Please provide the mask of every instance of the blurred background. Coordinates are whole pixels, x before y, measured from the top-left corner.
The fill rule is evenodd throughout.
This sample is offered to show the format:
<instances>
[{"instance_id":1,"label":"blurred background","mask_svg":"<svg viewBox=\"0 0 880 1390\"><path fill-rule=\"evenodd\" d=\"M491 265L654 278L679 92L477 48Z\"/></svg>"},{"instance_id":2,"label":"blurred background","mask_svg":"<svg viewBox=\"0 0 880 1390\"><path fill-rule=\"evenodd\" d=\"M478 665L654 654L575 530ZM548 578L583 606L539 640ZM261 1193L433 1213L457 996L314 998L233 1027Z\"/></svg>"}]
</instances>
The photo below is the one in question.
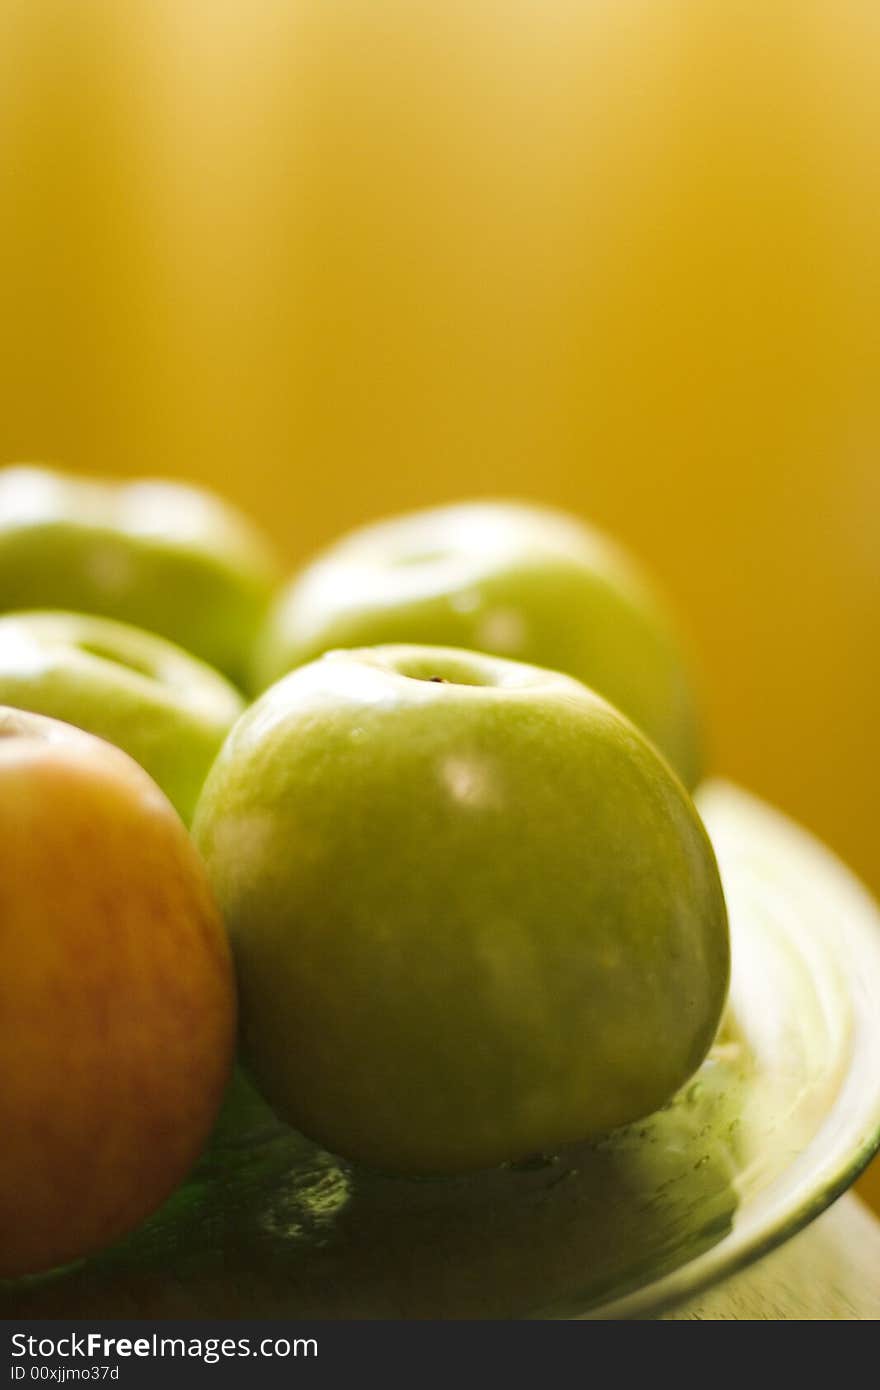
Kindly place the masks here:
<instances>
[{"instance_id":1,"label":"blurred background","mask_svg":"<svg viewBox=\"0 0 880 1390\"><path fill-rule=\"evenodd\" d=\"M662 580L690 629L702 671L715 768L755 789L815 830L878 891L877 815L880 636L880 5L864 0L515 0L0 0L0 460L45 459L96 472L182 475L214 485L257 515L294 564L341 529L386 512L477 493L534 497L583 512L634 548ZM880 1164L861 1185L880 1207Z\"/></svg>"}]
</instances>

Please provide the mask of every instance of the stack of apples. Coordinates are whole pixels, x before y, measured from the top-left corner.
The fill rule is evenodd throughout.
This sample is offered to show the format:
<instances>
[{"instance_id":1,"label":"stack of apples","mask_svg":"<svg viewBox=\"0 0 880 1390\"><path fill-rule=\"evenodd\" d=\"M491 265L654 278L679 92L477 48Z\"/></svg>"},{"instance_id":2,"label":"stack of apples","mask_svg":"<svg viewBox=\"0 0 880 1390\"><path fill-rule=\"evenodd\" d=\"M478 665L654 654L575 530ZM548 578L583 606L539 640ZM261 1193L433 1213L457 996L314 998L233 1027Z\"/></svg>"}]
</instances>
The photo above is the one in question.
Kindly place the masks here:
<instances>
[{"instance_id":1,"label":"stack of apples","mask_svg":"<svg viewBox=\"0 0 880 1390\"><path fill-rule=\"evenodd\" d=\"M18 466L0 473L0 1278L38 1271L90 1254L139 1224L183 1181L213 1128L236 1056L281 1118L346 1159L396 1174L449 1174L521 1159L629 1122L665 1104L702 1063L718 1027L730 973L727 919L715 857L690 795L700 775L700 726L684 649L663 600L630 557L583 521L517 502L460 503L381 522L341 539L283 585L267 540L231 507L198 489L168 482L111 483Z\"/></svg>"}]
</instances>

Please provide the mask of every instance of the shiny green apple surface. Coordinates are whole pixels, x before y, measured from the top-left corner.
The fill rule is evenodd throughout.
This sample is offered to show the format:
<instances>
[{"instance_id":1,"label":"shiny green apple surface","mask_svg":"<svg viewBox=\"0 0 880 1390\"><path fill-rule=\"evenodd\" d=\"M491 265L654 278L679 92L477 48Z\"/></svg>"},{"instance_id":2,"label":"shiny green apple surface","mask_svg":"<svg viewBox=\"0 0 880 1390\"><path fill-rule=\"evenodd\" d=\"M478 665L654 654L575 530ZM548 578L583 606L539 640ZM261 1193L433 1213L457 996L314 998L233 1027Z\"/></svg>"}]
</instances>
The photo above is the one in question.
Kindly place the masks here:
<instances>
[{"instance_id":1,"label":"shiny green apple surface","mask_svg":"<svg viewBox=\"0 0 880 1390\"><path fill-rule=\"evenodd\" d=\"M66 612L32 612L0 617L0 703L65 721L122 748L150 773L188 825L203 781L229 729L245 707L241 695L224 677L186 652L156 635L104 618Z\"/></svg>"},{"instance_id":2,"label":"shiny green apple surface","mask_svg":"<svg viewBox=\"0 0 880 1390\"><path fill-rule=\"evenodd\" d=\"M661 1106L701 1063L716 1032L728 983L729 953L726 911L713 851L692 801L655 747L611 705L570 677L489 656L441 648L402 646L332 653L288 675L265 693L235 724L202 790L193 830L230 931L238 971L243 1056L256 1083L285 1120L339 1154L390 1172L442 1172L480 1168L550 1149L632 1120Z\"/></svg>"},{"instance_id":3,"label":"shiny green apple surface","mask_svg":"<svg viewBox=\"0 0 880 1390\"><path fill-rule=\"evenodd\" d=\"M275 578L275 565L266 542L246 518L211 493L179 483L151 480L124 483L78 477L44 468L19 466L0 469L0 610L59 608L104 615L162 634L242 684L250 660L254 634L263 616Z\"/></svg>"},{"instance_id":4,"label":"shiny green apple surface","mask_svg":"<svg viewBox=\"0 0 880 1390\"><path fill-rule=\"evenodd\" d=\"M325 551L281 592L271 611L257 649L254 681L258 689L329 649L402 642L430 643L483 651L565 672L585 682L627 714L661 749L690 788L698 781L701 769L700 726L688 663L674 622L655 587L626 552L587 524L554 510L517 502L476 502L420 511L362 528Z\"/></svg>"}]
</instances>

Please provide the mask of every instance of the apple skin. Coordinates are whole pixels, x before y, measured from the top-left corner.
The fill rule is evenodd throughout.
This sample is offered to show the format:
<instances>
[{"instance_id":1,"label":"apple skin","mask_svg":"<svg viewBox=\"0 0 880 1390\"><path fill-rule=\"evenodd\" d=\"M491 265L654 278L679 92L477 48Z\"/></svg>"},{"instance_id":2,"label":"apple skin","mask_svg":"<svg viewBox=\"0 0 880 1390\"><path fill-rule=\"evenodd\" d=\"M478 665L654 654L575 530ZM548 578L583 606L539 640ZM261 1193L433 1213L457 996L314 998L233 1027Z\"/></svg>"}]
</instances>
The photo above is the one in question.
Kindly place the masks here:
<instances>
[{"instance_id":1,"label":"apple skin","mask_svg":"<svg viewBox=\"0 0 880 1390\"><path fill-rule=\"evenodd\" d=\"M205 783L193 829L230 932L239 979L242 1056L255 1082L284 1119L334 1152L388 1172L439 1173L476 1169L546 1151L632 1120L660 1107L701 1063L715 1035L728 985L729 951L725 905L713 850L689 795L651 743L608 703L569 677L478 654L439 648L405 646L333 653L288 675L263 695L234 726Z\"/></svg>"},{"instance_id":2,"label":"apple skin","mask_svg":"<svg viewBox=\"0 0 880 1390\"><path fill-rule=\"evenodd\" d=\"M628 554L593 528L562 512L525 503L497 501L465 503L416 512L361 528L327 549L283 589L273 605L256 648L253 687L263 689L286 672L330 649L407 642L452 646L486 652L565 672L591 686L630 717L658 746L690 789L701 775L701 732L692 680L681 637L661 595Z\"/></svg>"},{"instance_id":3,"label":"apple skin","mask_svg":"<svg viewBox=\"0 0 880 1390\"><path fill-rule=\"evenodd\" d=\"M39 467L15 466L0 470L0 611L61 608L111 617L162 634L242 685L250 662L252 644L276 580L275 561L264 538L238 511L204 490L169 481L147 480L126 483L80 477Z\"/></svg>"},{"instance_id":4,"label":"apple skin","mask_svg":"<svg viewBox=\"0 0 880 1390\"><path fill-rule=\"evenodd\" d=\"M94 1252L143 1221L183 1180L211 1132L230 1073L234 1053L236 994L228 941L199 858L175 811L144 771L121 751L70 726L19 711L0 710L0 1113L0 1278L36 1272Z\"/></svg>"},{"instance_id":5,"label":"apple skin","mask_svg":"<svg viewBox=\"0 0 880 1390\"><path fill-rule=\"evenodd\" d=\"M163 638L102 617L60 612L15 613L0 619L0 703L66 721L118 746L139 762L160 786L186 823L190 824L202 783L231 725L244 709L242 696L223 676Z\"/></svg>"}]
</instances>

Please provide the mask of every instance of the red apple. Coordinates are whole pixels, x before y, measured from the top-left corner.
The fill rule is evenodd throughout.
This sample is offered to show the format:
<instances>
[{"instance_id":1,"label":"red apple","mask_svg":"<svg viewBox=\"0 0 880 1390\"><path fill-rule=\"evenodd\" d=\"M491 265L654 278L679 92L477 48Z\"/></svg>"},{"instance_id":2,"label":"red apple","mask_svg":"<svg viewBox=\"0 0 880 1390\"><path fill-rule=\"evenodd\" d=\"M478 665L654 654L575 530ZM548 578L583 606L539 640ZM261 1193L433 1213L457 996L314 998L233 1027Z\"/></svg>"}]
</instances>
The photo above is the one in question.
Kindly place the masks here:
<instances>
[{"instance_id":1,"label":"red apple","mask_svg":"<svg viewBox=\"0 0 880 1390\"><path fill-rule=\"evenodd\" d=\"M95 1251L142 1222L184 1178L210 1133L231 1070L236 1018L234 979L225 931L199 858L179 818L157 786L132 759L108 744L58 721L0 708L0 1277L43 1270Z\"/></svg>"}]
</instances>

